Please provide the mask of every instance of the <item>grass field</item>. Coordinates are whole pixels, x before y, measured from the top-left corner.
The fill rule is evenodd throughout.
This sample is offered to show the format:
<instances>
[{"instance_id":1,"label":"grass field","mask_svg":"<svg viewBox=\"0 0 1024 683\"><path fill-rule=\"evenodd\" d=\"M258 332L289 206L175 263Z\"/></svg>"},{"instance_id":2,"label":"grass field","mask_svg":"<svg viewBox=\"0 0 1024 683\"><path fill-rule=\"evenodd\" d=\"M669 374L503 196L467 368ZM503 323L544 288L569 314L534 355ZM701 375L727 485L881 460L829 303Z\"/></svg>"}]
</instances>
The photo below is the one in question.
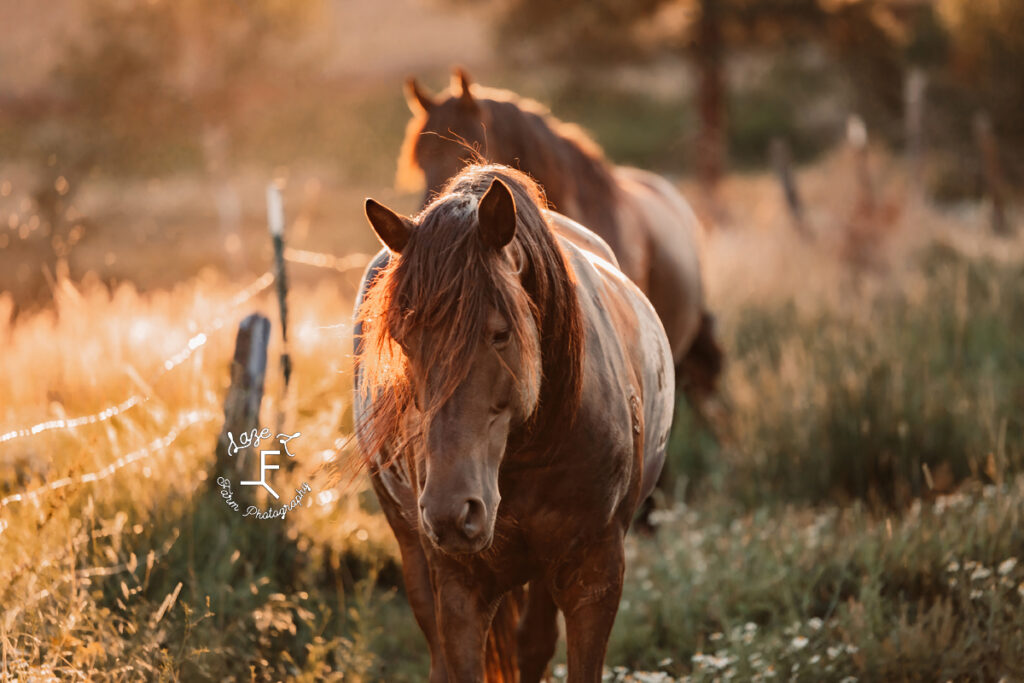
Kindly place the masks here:
<instances>
[{"instance_id":1,"label":"grass field","mask_svg":"<svg viewBox=\"0 0 1024 683\"><path fill-rule=\"evenodd\" d=\"M870 268L854 268L841 258L842 231L852 206L834 190L845 160L838 154L800 173L819 239L810 245L793 236L770 178L731 176L722 190L731 225L707 239L708 283L729 360L718 411L707 428L682 404L669 455L676 480L674 497L663 501L655 534L629 539L627 584L606 662L615 680L1012 680L1024 678L1024 438L1024 242L987 236L981 206L946 209L908 205L888 229L877 232ZM93 277L52 283L52 305L19 311L10 295L0 297L0 434L51 419L87 415L137 395L149 398L107 420L0 442L0 670L5 678L91 680L423 680L427 652L401 591L394 541L362 477L332 487L320 469L351 428L349 320L355 277L294 267L290 330L295 371L293 393L282 399L274 338L262 422L271 426L280 410L292 431L301 431L294 468L276 475L285 491L309 481L313 494L283 521L244 519L224 505L212 478L235 325L250 310L263 310L278 325L269 289L237 307L231 299L263 271L265 248L249 251L246 268L230 277L215 259L220 239L201 229L185 267L164 260L158 281L145 279L164 246L105 237L99 225L90 248L124 266L112 288ZM348 195L332 196L330 185L298 245L341 253L371 246ZM258 214L246 220L245 245L261 231ZM163 362L190 346L194 347L168 371Z\"/></svg>"}]
</instances>

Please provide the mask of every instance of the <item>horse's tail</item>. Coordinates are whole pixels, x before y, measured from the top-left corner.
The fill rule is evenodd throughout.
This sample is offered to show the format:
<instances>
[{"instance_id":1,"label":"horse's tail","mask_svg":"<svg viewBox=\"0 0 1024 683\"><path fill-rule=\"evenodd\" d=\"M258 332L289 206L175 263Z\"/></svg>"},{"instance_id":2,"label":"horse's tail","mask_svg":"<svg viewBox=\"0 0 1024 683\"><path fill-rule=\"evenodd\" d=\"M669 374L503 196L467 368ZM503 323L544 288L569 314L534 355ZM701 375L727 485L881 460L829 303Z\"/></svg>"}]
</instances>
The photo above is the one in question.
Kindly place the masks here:
<instances>
[{"instance_id":1,"label":"horse's tail","mask_svg":"<svg viewBox=\"0 0 1024 683\"><path fill-rule=\"evenodd\" d=\"M525 603L525 595L523 587L517 587L503 597L493 619L487 640L485 662L485 683L515 683L518 679L517 642L517 630L521 613Z\"/></svg>"},{"instance_id":2,"label":"horse's tail","mask_svg":"<svg viewBox=\"0 0 1024 683\"><path fill-rule=\"evenodd\" d=\"M701 315L700 325L696 336L685 356L677 367L677 381L681 381L682 388L689 398L699 404L701 400L715 394L717 390L718 381L724 365L724 353L716 338L714 316L704 310Z\"/></svg>"}]
</instances>

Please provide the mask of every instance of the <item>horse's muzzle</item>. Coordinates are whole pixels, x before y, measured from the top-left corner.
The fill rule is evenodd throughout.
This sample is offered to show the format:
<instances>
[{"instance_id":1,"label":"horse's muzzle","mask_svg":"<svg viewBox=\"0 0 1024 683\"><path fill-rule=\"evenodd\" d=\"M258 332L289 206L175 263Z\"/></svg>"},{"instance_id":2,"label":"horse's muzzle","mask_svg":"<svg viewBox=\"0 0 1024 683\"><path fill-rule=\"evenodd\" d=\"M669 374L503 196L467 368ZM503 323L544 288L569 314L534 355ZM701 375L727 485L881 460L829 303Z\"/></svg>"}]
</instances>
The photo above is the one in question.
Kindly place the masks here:
<instances>
[{"instance_id":1,"label":"horse's muzzle","mask_svg":"<svg viewBox=\"0 0 1024 683\"><path fill-rule=\"evenodd\" d=\"M452 554L470 554L482 551L490 545L491 537L486 506L479 497L468 497L459 505L447 506L446 510L439 512L432 510L421 501L419 510L422 529L433 544L443 551Z\"/></svg>"}]
</instances>

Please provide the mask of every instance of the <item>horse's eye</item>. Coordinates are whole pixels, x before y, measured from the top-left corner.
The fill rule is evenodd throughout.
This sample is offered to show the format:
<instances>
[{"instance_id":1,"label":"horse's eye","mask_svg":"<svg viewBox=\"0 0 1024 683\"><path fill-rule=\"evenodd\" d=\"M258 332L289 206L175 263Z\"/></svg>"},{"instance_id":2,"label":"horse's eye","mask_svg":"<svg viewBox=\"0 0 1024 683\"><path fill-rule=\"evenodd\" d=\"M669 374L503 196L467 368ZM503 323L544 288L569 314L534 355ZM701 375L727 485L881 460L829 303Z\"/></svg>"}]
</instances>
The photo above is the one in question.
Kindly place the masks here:
<instances>
[{"instance_id":1,"label":"horse's eye","mask_svg":"<svg viewBox=\"0 0 1024 683\"><path fill-rule=\"evenodd\" d=\"M510 339L511 334L509 329L505 329L494 334L492 341L494 345L499 347L507 344Z\"/></svg>"}]
</instances>

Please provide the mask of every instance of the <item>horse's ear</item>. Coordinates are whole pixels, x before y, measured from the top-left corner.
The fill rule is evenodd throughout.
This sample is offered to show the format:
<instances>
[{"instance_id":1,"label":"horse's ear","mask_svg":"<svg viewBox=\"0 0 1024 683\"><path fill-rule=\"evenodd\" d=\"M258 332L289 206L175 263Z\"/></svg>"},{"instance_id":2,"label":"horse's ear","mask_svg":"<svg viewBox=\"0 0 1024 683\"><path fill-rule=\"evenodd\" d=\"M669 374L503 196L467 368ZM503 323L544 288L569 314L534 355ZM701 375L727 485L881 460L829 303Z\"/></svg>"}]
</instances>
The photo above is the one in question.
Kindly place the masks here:
<instances>
[{"instance_id":1,"label":"horse's ear","mask_svg":"<svg viewBox=\"0 0 1024 683\"><path fill-rule=\"evenodd\" d=\"M386 248L395 253L401 253L409 241L413 227L413 222L408 218L400 215L369 197L365 201L365 214L377 236Z\"/></svg>"},{"instance_id":2,"label":"horse's ear","mask_svg":"<svg viewBox=\"0 0 1024 683\"><path fill-rule=\"evenodd\" d=\"M404 92L407 105L413 114L419 114L427 112L436 104L432 97L422 89L415 77L409 76L405 82Z\"/></svg>"},{"instance_id":3,"label":"horse's ear","mask_svg":"<svg viewBox=\"0 0 1024 683\"><path fill-rule=\"evenodd\" d=\"M456 67L453 71L450 88L452 92L464 106L475 108L476 103L471 92L471 79L465 70L460 67Z\"/></svg>"},{"instance_id":4,"label":"horse's ear","mask_svg":"<svg viewBox=\"0 0 1024 683\"><path fill-rule=\"evenodd\" d=\"M484 243L496 250L504 248L514 238L516 226L516 208L514 198L509 189L501 179L494 178L491 184L479 203L477 211L480 232Z\"/></svg>"}]
</instances>

